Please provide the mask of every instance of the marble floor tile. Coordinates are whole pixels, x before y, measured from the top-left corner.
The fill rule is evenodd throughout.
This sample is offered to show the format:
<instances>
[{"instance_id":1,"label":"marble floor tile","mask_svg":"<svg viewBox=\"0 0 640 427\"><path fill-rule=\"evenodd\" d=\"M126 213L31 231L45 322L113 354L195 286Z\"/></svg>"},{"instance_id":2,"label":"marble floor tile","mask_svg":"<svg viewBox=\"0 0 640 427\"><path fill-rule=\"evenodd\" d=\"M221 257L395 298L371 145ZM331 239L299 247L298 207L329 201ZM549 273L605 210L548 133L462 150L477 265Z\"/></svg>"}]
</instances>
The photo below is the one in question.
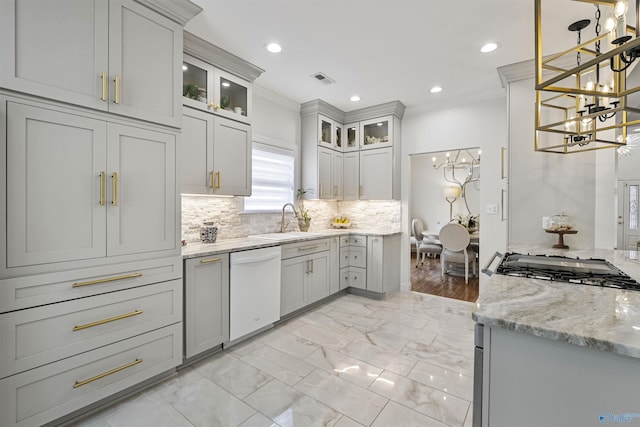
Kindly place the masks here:
<instances>
[{"instance_id":1,"label":"marble floor tile","mask_svg":"<svg viewBox=\"0 0 640 427\"><path fill-rule=\"evenodd\" d=\"M276 423L271 420L264 415L260 413L256 413L251 417L237 427L281 427Z\"/></svg>"},{"instance_id":2,"label":"marble floor tile","mask_svg":"<svg viewBox=\"0 0 640 427\"><path fill-rule=\"evenodd\" d=\"M399 324L410 326L417 329L421 329L425 327L428 322L428 319L420 318L406 314L402 310L396 309L381 308L370 314L370 317L377 318L384 320L389 320Z\"/></svg>"},{"instance_id":3,"label":"marble floor tile","mask_svg":"<svg viewBox=\"0 0 640 427\"><path fill-rule=\"evenodd\" d=\"M472 427L473 421L473 405L471 405L467 413L467 414L463 427Z\"/></svg>"},{"instance_id":4,"label":"marble floor tile","mask_svg":"<svg viewBox=\"0 0 640 427\"><path fill-rule=\"evenodd\" d=\"M283 427L297 427L332 426L342 417L338 412L310 397L276 380L273 380L246 398L245 402Z\"/></svg>"},{"instance_id":5,"label":"marble floor tile","mask_svg":"<svg viewBox=\"0 0 640 427\"><path fill-rule=\"evenodd\" d=\"M407 378L390 372L384 372L372 384L369 389L395 402L417 411L451 426L462 426L470 404L470 402L452 395L430 387Z\"/></svg>"},{"instance_id":6,"label":"marble floor tile","mask_svg":"<svg viewBox=\"0 0 640 427\"><path fill-rule=\"evenodd\" d=\"M396 323L391 321L387 321L379 325L377 330L401 337L416 342L424 344L431 344L437 336L437 333L429 329L418 329Z\"/></svg>"},{"instance_id":7,"label":"marble floor tile","mask_svg":"<svg viewBox=\"0 0 640 427\"><path fill-rule=\"evenodd\" d=\"M337 376L362 387L367 388L372 382L384 370L347 355L327 348L321 348L303 360L327 372Z\"/></svg>"},{"instance_id":8,"label":"marble floor tile","mask_svg":"<svg viewBox=\"0 0 640 427\"><path fill-rule=\"evenodd\" d=\"M104 419L108 426L145 425L163 427L191 427L192 425L183 415L166 401L154 392L149 393L144 393L137 398L130 400L123 404L117 406L113 412L105 416Z\"/></svg>"},{"instance_id":9,"label":"marble floor tile","mask_svg":"<svg viewBox=\"0 0 640 427\"><path fill-rule=\"evenodd\" d=\"M403 375L407 375L416 363L416 359L404 356L396 352L388 351L364 342L358 341L354 341L343 349L342 352L375 366L381 368Z\"/></svg>"},{"instance_id":10,"label":"marble floor tile","mask_svg":"<svg viewBox=\"0 0 640 427\"><path fill-rule=\"evenodd\" d=\"M340 419L335 425L334 427L363 427L363 425L349 418L349 417L344 416L340 418Z\"/></svg>"},{"instance_id":11,"label":"marble floor tile","mask_svg":"<svg viewBox=\"0 0 640 427\"><path fill-rule=\"evenodd\" d=\"M452 370L420 361L418 361L407 377L418 382L431 387L456 396L469 401L473 400L473 378Z\"/></svg>"},{"instance_id":12,"label":"marble floor tile","mask_svg":"<svg viewBox=\"0 0 640 427\"><path fill-rule=\"evenodd\" d=\"M195 370L229 392L241 399L258 389L271 380L272 377L262 372L258 369L242 361L231 355L221 353L203 361L194 366Z\"/></svg>"},{"instance_id":13,"label":"marble floor tile","mask_svg":"<svg viewBox=\"0 0 640 427\"><path fill-rule=\"evenodd\" d=\"M386 404L388 400L375 393L333 375L317 369L294 386L295 389L319 401L358 422L365 425L370 425Z\"/></svg>"},{"instance_id":14,"label":"marble floor tile","mask_svg":"<svg viewBox=\"0 0 640 427\"><path fill-rule=\"evenodd\" d=\"M391 426L398 427L450 427L445 424L435 419L411 409L392 401L390 401L379 415L371 426L372 427L387 427Z\"/></svg>"},{"instance_id":15,"label":"marble floor tile","mask_svg":"<svg viewBox=\"0 0 640 427\"><path fill-rule=\"evenodd\" d=\"M357 340L368 343L379 348L391 351L398 352L403 349L408 342L407 339L394 334L382 331L376 328L369 328L358 326L354 326L342 333L349 336L350 336Z\"/></svg>"},{"instance_id":16,"label":"marble floor tile","mask_svg":"<svg viewBox=\"0 0 640 427\"><path fill-rule=\"evenodd\" d=\"M239 425L255 414L255 410L207 378L203 377L199 380L175 389L169 387L160 391L159 394L195 426L211 427L216 426L226 427ZM148 423L149 426L156 426L152 423Z\"/></svg>"},{"instance_id":17,"label":"marble floor tile","mask_svg":"<svg viewBox=\"0 0 640 427\"><path fill-rule=\"evenodd\" d=\"M309 339L303 334L298 333L299 330L310 326L307 324L301 324L300 327L292 331L273 330L268 332L261 339L263 343L292 356L301 359L307 356L315 351L319 348L318 344Z\"/></svg>"},{"instance_id":18,"label":"marble floor tile","mask_svg":"<svg viewBox=\"0 0 640 427\"><path fill-rule=\"evenodd\" d=\"M251 353L242 357L241 360L270 375L289 385L295 384L316 368L312 365L276 349L264 345Z\"/></svg>"},{"instance_id":19,"label":"marble floor tile","mask_svg":"<svg viewBox=\"0 0 640 427\"><path fill-rule=\"evenodd\" d=\"M333 332L327 329L313 325L306 325L296 330L292 334L303 339L314 342L326 348L330 348L336 350L340 350L354 340L353 338L339 333Z\"/></svg>"},{"instance_id":20,"label":"marble floor tile","mask_svg":"<svg viewBox=\"0 0 640 427\"><path fill-rule=\"evenodd\" d=\"M422 361L461 373L464 375L473 377L473 358L465 356L461 354L441 349L431 345L427 345L410 341L400 353L406 357Z\"/></svg>"},{"instance_id":21,"label":"marble floor tile","mask_svg":"<svg viewBox=\"0 0 640 427\"><path fill-rule=\"evenodd\" d=\"M446 350L463 355L472 359L474 355L474 344L467 339L454 334L440 333L431 344L434 347L441 350Z\"/></svg>"},{"instance_id":22,"label":"marble floor tile","mask_svg":"<svg viewBox=\"0 0 640 427\"><path fill-rule=\"evenodd\" d=\"M303 322L313 325L321 327L339 333L341 333L352 325L348 324L345 324L332 317L328 315L324 312L313 311L308 313L303 314L300 318Z\"/></svg>"},{"instance_id":23,"label":"marble floor tile","mask_svg":"<svg viewBox=\"0 0 640 427\"><path fill-rule=\"evenodd\" d=\"M367 316L371 315L375 311L379 309L379 307L371 303L366 299L343 298L333 301L330 303L333 308L338 308L357 314Z\"/></svg>"},{"instance_id":24,"label":"marble floor tile","mask_svg":"<svg viewBox=\"0 0 640 427\"><path fill-rule=\"evenodd\" d=\"M374 318L370 317L347 310L340 307L335 307L323 313L340 323L350 327L356 325L367 327L373 327L381 322L381 319Z\"/></svg>"}]
</instances>

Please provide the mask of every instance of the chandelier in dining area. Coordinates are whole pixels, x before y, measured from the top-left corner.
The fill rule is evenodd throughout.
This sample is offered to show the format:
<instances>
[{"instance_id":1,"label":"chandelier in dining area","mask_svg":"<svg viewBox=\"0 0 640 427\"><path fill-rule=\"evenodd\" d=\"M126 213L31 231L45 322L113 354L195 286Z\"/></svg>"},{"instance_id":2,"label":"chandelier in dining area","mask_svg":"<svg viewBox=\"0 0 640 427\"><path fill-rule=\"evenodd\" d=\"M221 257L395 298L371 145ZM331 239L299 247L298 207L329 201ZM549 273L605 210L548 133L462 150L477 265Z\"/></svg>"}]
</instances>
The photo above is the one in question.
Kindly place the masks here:
<instances>
[{"instance_id":1,"label":"chandelier in dining area","mask_svg":"<svg viewBox=\"0 0 640 427\"><path fill-rule=\"evenodd\" d=\"M441 169L445 180L449 183L454 184L460 187L462 192L462 197L464 197L465 186L471 183L478 184L480 177L480 162L481 150L477 150L477 154L474 155L470 149L460 149L452 152L446 152L445 156L440 158L436 156L432 157L432 161L434 169Z\"/></svg>"},{"instance_id":2,"label":"chandelier in dining area","mask_svg":"<svg viewBox=\"0 0 640 427\"><path fill-rule=\"evenodd\" d=\"M536 99L535 122L535 150L565 154L609 148L625 147L628 140L628 129L640 124L640 78L632 75L640 55L640 30L639 26L640 0L635 0L635 7L630 8L628 0L562 0L562 12L566 14L569 21L567 29L575 38L575 44L561 48L560 53L548 53L543 48L543 43L557 42L559 32L557 27L543 27L543 18L554 17L554 23L558 21L559 0L535 0L535 79ZM627 15L634 16L635 26L628 25ZM542 2L549 6L549 14L543 15ZM593 15L575 20L576 15L588 13ZM562 43L551 43L555 49Z\"/></svg>"}]
</instances>

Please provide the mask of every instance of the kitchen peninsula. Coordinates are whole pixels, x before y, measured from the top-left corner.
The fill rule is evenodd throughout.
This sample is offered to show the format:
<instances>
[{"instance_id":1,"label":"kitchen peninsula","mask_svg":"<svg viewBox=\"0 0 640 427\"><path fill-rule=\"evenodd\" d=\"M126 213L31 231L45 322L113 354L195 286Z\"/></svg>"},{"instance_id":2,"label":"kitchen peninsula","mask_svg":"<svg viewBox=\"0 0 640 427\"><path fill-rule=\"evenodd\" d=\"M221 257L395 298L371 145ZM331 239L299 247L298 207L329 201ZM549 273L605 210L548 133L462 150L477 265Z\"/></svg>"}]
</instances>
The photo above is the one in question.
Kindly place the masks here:
<instances>
[{"instance_id":1,"label":"kitchen peninsula","mask_svg":"<svg viewBox=\"0 0 640 427\"><path fill-rule=\"evenodd\" d=\"M480 296L473 317L479 325L484 325L482 336L476 338L478 360L475 377L479 387L474 398L481 401L482 410L475 409L474 416L482 417L482 426L500 427L517 425L521 427L545 425L550 426L593 426L620 419L639 417L640 409L640 292L635 291L494 274L485 292ZM579 251L554 251L523 247L512 247L513 252L554 255L583 259L596 258L606 260L636 280L640 280L640 253L633 251L583 250ZM478 346L478 338L484 345Z\"/></svg>"}]
</instances>

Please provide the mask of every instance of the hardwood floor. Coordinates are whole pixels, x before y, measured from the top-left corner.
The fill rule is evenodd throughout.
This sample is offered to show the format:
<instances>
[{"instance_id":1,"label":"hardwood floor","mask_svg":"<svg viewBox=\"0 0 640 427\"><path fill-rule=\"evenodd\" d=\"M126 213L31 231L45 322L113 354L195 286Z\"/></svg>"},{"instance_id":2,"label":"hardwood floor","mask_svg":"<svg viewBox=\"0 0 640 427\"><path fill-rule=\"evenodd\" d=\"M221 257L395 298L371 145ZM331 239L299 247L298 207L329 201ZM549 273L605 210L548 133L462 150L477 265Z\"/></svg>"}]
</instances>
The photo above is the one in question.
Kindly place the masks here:
<instances>
[{"instance_id":1,"label":"hardwood floor","mask_svg":"<svg viewBox=\"0 0 640 427\"><path fill-rule=\"evenodd\" d=\"M411 290L414 291L456 299L471 302L476 302L479 291L479 277L469 277L469 284L465 284L464 277L445 275L444 279L441 279L440 266L439 258L426 257L423 265L416 266L416 261L415 254L412 254L411 261Z\"/></svg>"}]
</instances>

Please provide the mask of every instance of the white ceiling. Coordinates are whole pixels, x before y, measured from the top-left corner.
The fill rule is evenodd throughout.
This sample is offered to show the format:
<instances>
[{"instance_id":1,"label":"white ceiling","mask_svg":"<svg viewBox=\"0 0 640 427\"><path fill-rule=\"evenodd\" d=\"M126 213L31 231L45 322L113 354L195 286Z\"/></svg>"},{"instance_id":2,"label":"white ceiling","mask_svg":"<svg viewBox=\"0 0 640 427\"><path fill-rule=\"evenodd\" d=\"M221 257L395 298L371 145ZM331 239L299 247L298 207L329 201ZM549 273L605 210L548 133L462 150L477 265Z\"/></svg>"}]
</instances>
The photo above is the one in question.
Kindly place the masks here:
<instances>
[{"instance_id":1,"label":"white ceiling","mask_svg":"<svg viewBox=\"0 0 640 427\"><path fill-rule=\"evenodd\" d=\"M254 83L299 103L319 98L345 111L349 111L399 99L412 111L430 110L439 106L460 104L505 95L496 68L534 58L534 0L198 0L191 0L205 10L187 24L186 30L266 70ZM567 31L568 25L579 19L594 19L595 6L567 0L547 0L543 2L544 28L552 29L554 43L561 38L568 48L576 42L576 35ZM493 53L483 54L478 50L487 41L498 41L502 46ZM278 41L283 47L283 52L276 55L267 52L263 46L270 41ZM335 84L325 85L310 76L320 71L335 80ZM433 85L441 85L445 90L437 95L428 92ZM583 37L583 41L593 36L593 22ZM356 103L349 101L350 95L358 94L362 100ZM603 25L610 9L603 8ZM558 50L545 48L545 54Z\"/></svg>"}]
</instances>

